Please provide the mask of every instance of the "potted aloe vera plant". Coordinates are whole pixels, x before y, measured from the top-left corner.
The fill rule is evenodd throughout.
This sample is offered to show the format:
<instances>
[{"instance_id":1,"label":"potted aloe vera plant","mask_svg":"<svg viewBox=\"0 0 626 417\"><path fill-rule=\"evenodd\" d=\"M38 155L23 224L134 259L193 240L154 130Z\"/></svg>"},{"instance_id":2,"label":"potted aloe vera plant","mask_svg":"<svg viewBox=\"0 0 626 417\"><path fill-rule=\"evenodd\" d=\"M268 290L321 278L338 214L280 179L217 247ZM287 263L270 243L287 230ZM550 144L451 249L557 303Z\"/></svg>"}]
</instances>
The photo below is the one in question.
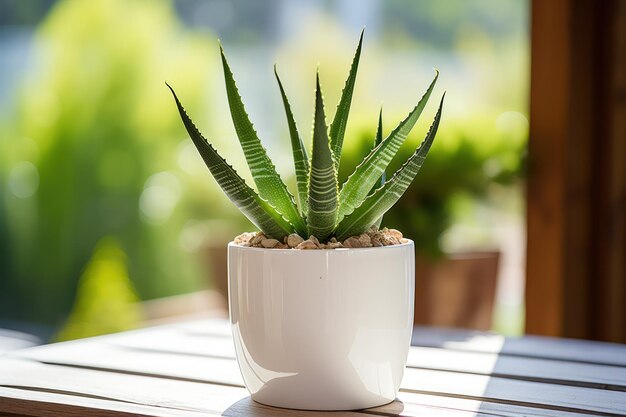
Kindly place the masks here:
<instances>
[{"instance_id":1,"label":"potted aloe vera plant","mask_svg":"<svg viewBox=\"0 0 626 417\"><path fill-rule=\"evenodd\" d=\"M223 50L221 54L230 109L235 128L257 189L253 190L199 132L172 91L183 122L192 140L216 181L241 212L259 228L258 232L241 235L228 245L229 295L230 314L237 357L244 381L254 400L269 405L289 408L327 410L359 409L382 405L395 399L405 367L412 332L414 289L414 245L397 231L378 228L381 216L396 203L418 172L434 140L441 115L442 98L433 122L421 145L386 182L385 170L423 111L437 80L437 74L419 102L386 138L382 138L382 114L373 149L343 184L338 184L337 173L361 53L362 33L332 124L327 125L319 75L316 81L312 147L310 159L299 133L283 85L275 71L286 114L294 159L299 205L277 173L247 115Z\"/></svg>"}]
</instances>

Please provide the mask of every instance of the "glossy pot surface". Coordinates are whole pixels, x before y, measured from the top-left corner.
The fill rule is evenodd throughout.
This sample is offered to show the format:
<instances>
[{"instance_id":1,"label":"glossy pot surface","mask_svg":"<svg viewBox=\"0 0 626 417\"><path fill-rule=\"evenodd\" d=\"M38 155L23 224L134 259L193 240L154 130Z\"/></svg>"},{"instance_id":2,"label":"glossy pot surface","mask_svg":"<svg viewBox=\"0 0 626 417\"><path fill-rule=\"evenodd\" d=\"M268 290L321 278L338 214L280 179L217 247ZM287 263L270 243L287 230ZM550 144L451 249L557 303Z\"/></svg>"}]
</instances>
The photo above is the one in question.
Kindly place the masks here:
<instances>
[{"instance_id":1,"label":"glossy pot surface","mask_svg":"<svg viewBox=\"0 0 626 417\"><path fill-rule=\"evenodd\" d=\"M254 400L269 405L296 409L339 410L359 409L383 405L394 400L398 391L406 363L413 325L414 273L414 250L413 241L402 245L356 249L314 250L288 250L244 247L230 243L228 247L229 293L230 314L237 357L244 381Z\"/></svg>"}]
</instances>

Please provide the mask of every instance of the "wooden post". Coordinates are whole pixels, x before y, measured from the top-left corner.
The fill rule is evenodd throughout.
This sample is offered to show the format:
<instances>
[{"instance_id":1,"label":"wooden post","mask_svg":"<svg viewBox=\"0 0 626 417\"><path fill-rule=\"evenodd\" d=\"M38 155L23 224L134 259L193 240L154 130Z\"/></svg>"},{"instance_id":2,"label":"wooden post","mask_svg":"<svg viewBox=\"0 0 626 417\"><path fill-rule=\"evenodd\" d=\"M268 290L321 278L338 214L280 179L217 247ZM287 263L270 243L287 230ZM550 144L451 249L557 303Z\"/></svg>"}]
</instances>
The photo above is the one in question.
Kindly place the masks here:
<instances>
[{"instance_id":1,"label":"wooden post","mask_svg":"<svg viewBox=\"0 0 626 417\"><path fill-rule=\"evenodd\" d=\"M626 0L532 0L531 58L531 95L527 215L528 229L526 305L526 329L528 333L626 342L626 171L623 167L626 163Z\"/></svg>"}]
</instances>

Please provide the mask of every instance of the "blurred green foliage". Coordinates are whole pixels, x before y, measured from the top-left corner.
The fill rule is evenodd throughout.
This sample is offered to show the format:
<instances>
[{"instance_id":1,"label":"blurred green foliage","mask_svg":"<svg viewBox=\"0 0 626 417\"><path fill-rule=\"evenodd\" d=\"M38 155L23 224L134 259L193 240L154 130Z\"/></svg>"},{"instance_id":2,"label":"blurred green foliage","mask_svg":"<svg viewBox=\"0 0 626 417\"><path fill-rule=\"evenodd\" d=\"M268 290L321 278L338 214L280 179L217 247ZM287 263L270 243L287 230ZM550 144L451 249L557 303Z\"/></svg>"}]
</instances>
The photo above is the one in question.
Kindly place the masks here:
<instances>
[{"instance_id":1,"label":"blurred green foliage","mask_svg":"<svg viewBox=\"0 0 626 417\"><path fill-rule=\"evenodd\" d=\"M58 341L69 340L129 330L138 327L142 321L141 309L129 278L126 264L127 260L125 255L114 238L105 237L97 244L93 256L78 283L78 289L74 305L66 323L56 337Z\"/></svg>"},{"instance_id":2,"label":"blurred green foliage","mask_svg":"<svg viewBox=\"0 0 626 417\"><path fill-rule=\"evenodd\" d=\"M459 36L475 29L488 32L494 38L507 38L514 34L524 33L527 20L524 18L528 12L528 4L526 0L507 0L503 1L483 0L457 0L435 1L394 0L382 2L384 20L392 29L386 33L385 40L389 45L393 43L411 45L415 43L414 39L418 39L421 46L425 48L451 48L459 41Z\"/></svg>"},{"instance_id":3,"label":"blurred green foliage","mask_svg":"<svg viewBox=\"0 0 626 417\"><path fill-rule=\"evenodd\" d=\"M213 190L205 187L206 177L196 177L178 165L186 143L163 81L170 80L190 103L200 107L207 88L213 54L208 52L215 39L184 32L177 22L168 3L145 0L77 1L60 1L39 28L37 35L37 71L25 76L17 104L15 116L0 123L3 139L0 146L3 192L0 196L0 266L3 278L0 282L0 317L58 325L64 320L74 297L77 281L100 239L108 235L116 236L129 260L129 273L141 298L151 298L194 290L200 286L197 262L180 244L180 231L190 218L207 217L207 202ZM219 193L212 203L221 207ZM219 217L220 208L212 212Z\"/></svg>"},{"instance_id":4,"label":"blurred green foliage","mask_svg":"<svg viewBox=\"0 0 626 417\"><path fill-rule=\"evenodd\" d=\"M434 258L442 255L441 237L456 218L456 203L463 197L474 200L486 198L491 188L496 184L511 185L522 181L528 127L526 118L518 112L507 112L497 116L482 115L482 118L475 117L470 120L450 120L443 117L441 128L421 170L405 194L383 218L382 225L400 230L415 242L416 248L421 255ZM361 126L359 138L344 149L340 171L340 178L345 179L373 146L376 126ZM388 179L413 152L417 141L423 140L415 131L401 148L387 171ZM387 120L384 124L383 137L396 125Z\"/></svg>"},{"instance_id":5,"label":"blurred green foliage","mask_svg":"<svg viewBox=\"0 0 626 417\"><path fill-rule=\"evenodd\" d=\"M0 114L0 318L45 323L55 328L67 323L59 337L68 338L131 327L141 318L133 312L121 313L133 298L147 299L194 290L203 286L204 271L198 266L208 239L219 246L251 226L218 189L176 117L175 107L163 82L170 81L201 128L237 168L245 166L229 119L215 39L204 26L192 33L176 19L172 4L194 18L225 7L231 15L204 17L223 24L222 39L235 39L226 49L236 57L233 69L260 133L288 183L293 185L287 130L271 72L256 71L265 58L277 61L302 133L311 122L315 64L320 61L328 112L332 113L345 79L358 29L347 26L331 1L310 7L298 2L293 8L306 11L293 32L279 34L287 3L276 2L263 6L247 1L219 2L169 0L58 0L36 31L34 56L7 111ZM379 15L382 30L366 46L348 127L341 175L345 177L373 144L378 103L383 99L398 107L385 107L385 134L394 127L420 92L393 79L412 79L419 88L430 78L430 65L441 69L441 83L449 92L440 132L420 174L398 205L386 215L383 225L398 228L414 240L421 253L441 255L440 236L455 219L459 197L485 199L495 185L517 183L522 172L527 129L524 115L528 76L526 25L527 0L419 2L396 0L382 2ZM10 13L0 11L0 24L35 21L53 1L47 0L35 12L18 0ZM124 317L115 323L99 323L99 310L106 311L108 304ZM392 164L389 173L409 156L408 144ZM414 145L426 128L424 120L408 140ZM79 324L94 320L95 330Z\"/></svg>"}]
</instances>

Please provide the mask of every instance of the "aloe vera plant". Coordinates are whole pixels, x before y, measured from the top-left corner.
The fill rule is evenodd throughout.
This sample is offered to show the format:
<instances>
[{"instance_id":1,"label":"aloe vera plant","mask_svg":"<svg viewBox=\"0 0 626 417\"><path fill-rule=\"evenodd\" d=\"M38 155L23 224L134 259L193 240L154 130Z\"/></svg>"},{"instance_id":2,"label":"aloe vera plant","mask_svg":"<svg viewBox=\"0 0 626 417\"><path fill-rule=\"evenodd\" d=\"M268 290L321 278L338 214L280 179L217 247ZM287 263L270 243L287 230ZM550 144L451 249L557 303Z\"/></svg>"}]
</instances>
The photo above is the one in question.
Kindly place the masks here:
<instances>
[{"instance_id":1,"label":"aloe vera plant","mask_svg":"<svg viewBox=\"0 0 626 417\"><path fill-rule=\"evenodd\" d=\"M316 77L315 104L311 154L310 159L296 125L289 101L275 66L274 70L284 106L293 153L297 185L298 204L280 177L261 142L246 112L224 52L220 49L230 110L234 126L257 189L253 190L202 135L187 114L171 86L167 84L173 95L184 125L192 140L216 181L238 209L267 236L280 240L292 232L304 237L313 235L323 242L334 236L340 240L362 233L374 225L379 225L383 215L399 200L419 171L433 142L439 125L445 93L442 97L435 117L423 141L409 159L387 180L385 170L405 140L422 113L437 81L438 71L422 97L404 120L383 139L381 110L374 147L342 185L338 183L338 167L360 59L363 36L362 32L338 106L331 124L327 126L323 97L318 73Z\"/></svg>"}]
</instances>

